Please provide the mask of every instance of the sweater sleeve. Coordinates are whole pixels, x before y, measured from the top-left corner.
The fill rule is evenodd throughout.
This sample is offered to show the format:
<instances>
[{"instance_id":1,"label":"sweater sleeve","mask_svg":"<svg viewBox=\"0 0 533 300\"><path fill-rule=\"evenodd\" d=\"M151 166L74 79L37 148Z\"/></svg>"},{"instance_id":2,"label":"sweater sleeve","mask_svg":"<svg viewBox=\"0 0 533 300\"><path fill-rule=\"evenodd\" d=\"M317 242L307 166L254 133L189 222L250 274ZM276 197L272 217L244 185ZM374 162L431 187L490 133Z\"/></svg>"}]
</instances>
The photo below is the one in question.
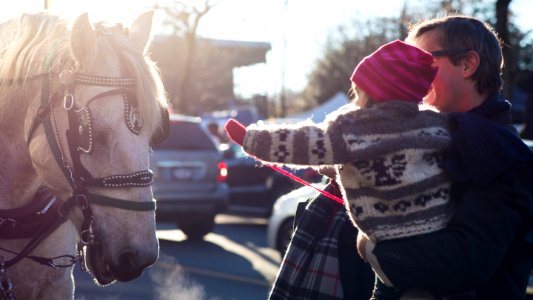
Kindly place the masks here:
<instances>
[{"instance_id":1,"label":"sweater sleeve","mask_svg":"<svg viewBox=\"0 0 533 300\"><path fill-rule=\"evenodd\" d=\"M261 160L269 162L291 165L311 166L340 164L346 161L341 154L346 152L346 147L343 141L343 131L338 129L343 126L339 126L351 111L347 112L343 111L325 122L317 124L309 121L294 124L272 125L260 125L254 124L247 127L246 133L243 143L243 148L245 152Z\"/></svg>"},{"instance_id":2,"label":"sweater sleeve","mask_svg":"<svg viewBox=\"0 0 533 300\"><path fill-rule=\"evenodd\" d=\"M246 133L243 144L243 148L245 152L261 160L269 162L293 165L317 165L324 164L331 161L332 153L331 144L326 141L327 139L324 127L319 124L307 124L257 126L253 125L249 126Z\"/></svg>"},{"instance_id":3,"label":"sweater sleeve","mask_svg":"<svg viewBox=\"0 0 533 300\"><path fill-rule=\"evenodd\" d=\"M370 159L412 147L428 149L439 149L448 145L449 139L447 135L441 135L432 132L442 128L446 121L444 115L439 119L432 116L438 114L420 113L416 104L401 102L388 102L368 108L359 109L355 108L339 110L329 115L325 122L316 124L309 121L295 124L275 125L252 125L247 128L243 143L243 148L245 152L263 161L292 165L311 166L345 164L361 159Z\"/></svg>"}]
</instances>

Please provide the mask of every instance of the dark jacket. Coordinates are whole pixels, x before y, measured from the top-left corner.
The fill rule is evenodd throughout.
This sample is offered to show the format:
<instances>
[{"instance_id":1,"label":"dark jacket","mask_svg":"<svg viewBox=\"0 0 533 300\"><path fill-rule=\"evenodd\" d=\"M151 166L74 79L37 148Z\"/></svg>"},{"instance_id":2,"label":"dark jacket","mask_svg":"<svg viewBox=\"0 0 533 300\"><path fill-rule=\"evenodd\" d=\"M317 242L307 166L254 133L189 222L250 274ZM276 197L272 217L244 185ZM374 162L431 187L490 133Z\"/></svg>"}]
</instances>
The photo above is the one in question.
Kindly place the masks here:
<instances>
[{"instance_id":1,"label":"dark jacket","mask_svg":"<svg viewBox=\"0 0 533 300\"><path fill-rule=\"evenodd\" d=\"M440 295L449 295L475 289L477 299L524 299L529 274L533 266L533 155L510 128L509 104L493 95L479 107L469 112L450 114L454 150L444 164L455 180L452 190L452 197L457 203L457 209L449 224L444 230L416 237L379 242L374 250L382 268L394 285L402 291L420 287Z\"/></svg>"}]
</instances>

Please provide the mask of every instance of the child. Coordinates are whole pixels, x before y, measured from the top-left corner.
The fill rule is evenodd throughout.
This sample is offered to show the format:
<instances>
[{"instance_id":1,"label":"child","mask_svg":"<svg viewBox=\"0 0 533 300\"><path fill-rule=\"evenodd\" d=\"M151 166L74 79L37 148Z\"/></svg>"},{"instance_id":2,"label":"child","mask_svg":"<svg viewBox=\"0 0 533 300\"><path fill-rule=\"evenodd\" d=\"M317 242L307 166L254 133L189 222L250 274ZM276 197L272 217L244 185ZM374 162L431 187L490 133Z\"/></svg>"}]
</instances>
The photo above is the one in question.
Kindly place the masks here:
<instances>
[{"instance_id":1,"label":"child","mask_svg":"<svg viewBox=\"0 0 533 300\"><path fill-rule=\"evenodd\" d=\"M321 125L308 122L291 125L258 126L254 124L246 128L233 120L229 120L225 127L231 139L243 146L244 151L263 161L292 165L324 167L329 166L335 167L338 180L351 220L369 238L372 245L378 241L428 233L444 228L454 210L449 198L450 180L439 166L443 153L451 143L445 116L431 110L421 110L418 104L427 93L437 70L433 66L433 56L418 48L397 40L384 45L359 63L351 76L352 85L356 95L356 105L349 109L343 109L330 116ZM381 274L378 261L368 260L384 284L391 285L385 275ZM371 248L366 248L362 255L371 254Z\"/></svg>"}]
</instances>

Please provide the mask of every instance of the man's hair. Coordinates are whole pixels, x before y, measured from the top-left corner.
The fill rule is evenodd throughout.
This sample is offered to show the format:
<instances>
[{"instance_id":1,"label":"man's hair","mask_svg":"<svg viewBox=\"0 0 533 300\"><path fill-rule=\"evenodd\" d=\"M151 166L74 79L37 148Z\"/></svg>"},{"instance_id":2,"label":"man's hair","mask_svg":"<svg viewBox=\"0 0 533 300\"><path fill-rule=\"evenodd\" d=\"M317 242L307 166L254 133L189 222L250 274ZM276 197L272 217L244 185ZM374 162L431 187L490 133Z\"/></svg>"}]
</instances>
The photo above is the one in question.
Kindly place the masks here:
<instances>
[{"instance_id":1,"label":"man's hair","mask_svg":"<svg viewBox=\"0 0 533 300\"><path fill-rule=\"evenodd\" d=\"M502 44L496 33L491 26L473 17L461 15L452 15L444 17L432 19L423 21L416 24L409 29L408 40L416 40L425 33L435 30L439 33L439 46L443 49L464 49L476 51L480 57L479 67L471 78L476 81L476 89L480 94L489 93L496 93L500 92L503 82L501 77L503 65ZM465 54L449 56L451 63L457 65Z\"/></svg>"}]
</instances>

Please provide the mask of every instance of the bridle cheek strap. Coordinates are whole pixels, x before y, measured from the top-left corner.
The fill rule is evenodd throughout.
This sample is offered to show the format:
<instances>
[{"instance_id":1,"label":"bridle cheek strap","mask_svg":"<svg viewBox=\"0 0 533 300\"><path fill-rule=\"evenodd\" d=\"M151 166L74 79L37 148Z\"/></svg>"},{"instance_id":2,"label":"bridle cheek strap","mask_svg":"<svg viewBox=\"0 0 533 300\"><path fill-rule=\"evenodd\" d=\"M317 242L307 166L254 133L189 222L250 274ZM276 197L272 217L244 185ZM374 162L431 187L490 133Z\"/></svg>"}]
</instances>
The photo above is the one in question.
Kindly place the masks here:
<instances>
[{"instance_id":1,"label":"bridle cheek strap","mask_svg":"<svg viewBox=\"0 0 533 300\"><path fill-rule=\"evenodd\" d=\"M80 141L80 137L78 133L80 124L76 112L77 108L73 102L67 112L69 128L66 131L68 150L70 153L72 164L72 168L74 188L87 186L83 182L94 181L93 177L87 169L82 165L79 149ZM84 107L87 108L92 101L116 94L123 94L125 90L124 88L120 88L104 92L97 95L88 100ZM90 133L89 139L89 149L92 151L93 146L92 133ZM74 87L72 86L68 88L70 94L74 93Z\"/></svg>"}]
</instances>

